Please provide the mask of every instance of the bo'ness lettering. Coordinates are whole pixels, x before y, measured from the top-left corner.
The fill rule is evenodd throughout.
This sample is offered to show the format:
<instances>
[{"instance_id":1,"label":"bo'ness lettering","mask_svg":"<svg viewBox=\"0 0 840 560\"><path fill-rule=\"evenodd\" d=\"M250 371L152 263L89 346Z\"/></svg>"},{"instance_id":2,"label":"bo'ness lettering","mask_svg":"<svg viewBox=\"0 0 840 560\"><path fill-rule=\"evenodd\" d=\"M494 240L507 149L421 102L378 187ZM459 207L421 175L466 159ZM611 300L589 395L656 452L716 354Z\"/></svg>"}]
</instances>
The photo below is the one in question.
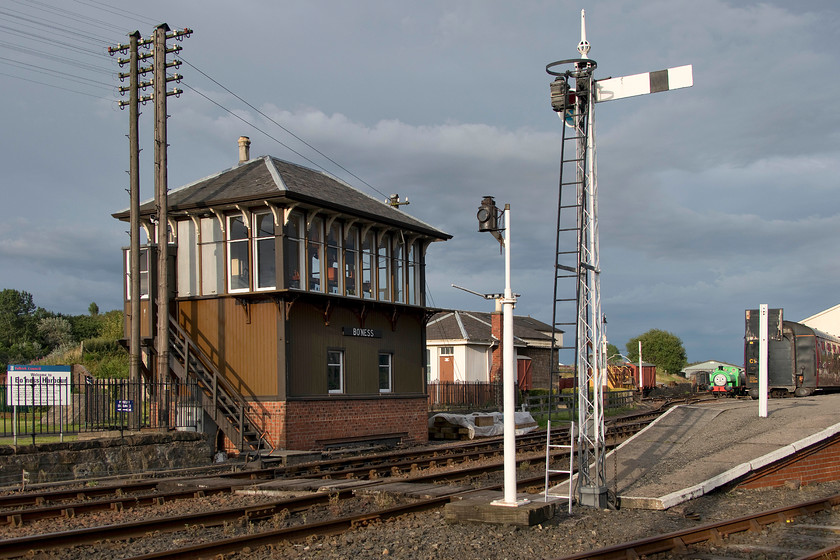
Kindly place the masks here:
<instances>
[{"instance_id":1,"label":"bo'ness lettering","mask_svg":"<svg viewBox=\"0 0 840 560\"><path fill-rule=\"evenodd\" d=\"M382 331L378 329L374 329L354 327L348 327L344 326L342 330L344 336L362 337L371 338L382 338Z\"/></svg>"}]
</instances>

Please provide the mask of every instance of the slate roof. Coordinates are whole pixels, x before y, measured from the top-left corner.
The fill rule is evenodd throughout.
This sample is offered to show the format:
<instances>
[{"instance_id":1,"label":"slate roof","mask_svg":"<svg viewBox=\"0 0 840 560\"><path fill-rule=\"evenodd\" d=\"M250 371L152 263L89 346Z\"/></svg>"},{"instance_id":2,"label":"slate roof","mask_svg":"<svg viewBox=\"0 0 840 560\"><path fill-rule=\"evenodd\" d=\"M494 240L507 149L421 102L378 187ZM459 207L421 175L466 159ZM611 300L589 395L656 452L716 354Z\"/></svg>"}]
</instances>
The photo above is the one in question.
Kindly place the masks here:
<instances>
[{"instance_id":1,"label":"slate roof","mask_svg":"<svg viewBox=\"0 0 840 560\"><path fill-rule=\"evenodd\" d=\"M491 314L486 312L480 312L454 310L436 313L428 323L426 330L428 343L440 340L465 340L470 342L487 344L497 341L491 334ZM529 316L514 316L514 338L523 341L536 341L550 343L552 327Z\"/></svg>"},{"instance_id":2,"label":"slate roof","mask_svg":"<svg viewBox=\"0 0 840 560\"><path fill-rule=\"evenodd\" d=\"M182 212L194 213L204 209L230 207L235 204L261 204L266 200L280 203L292 201L342 213L356 217L413 231L440 239L450 239L450 235L383 202L370 196L327 174L270 156L262 156L179 188L171 190L168 194L169 212L175 215ZM154 200L149 200L140 205L140 216L152 215L155 211ZM124 210L112 215L121 220L129 220L129 210Z\"/></svg>"}]
</instances>

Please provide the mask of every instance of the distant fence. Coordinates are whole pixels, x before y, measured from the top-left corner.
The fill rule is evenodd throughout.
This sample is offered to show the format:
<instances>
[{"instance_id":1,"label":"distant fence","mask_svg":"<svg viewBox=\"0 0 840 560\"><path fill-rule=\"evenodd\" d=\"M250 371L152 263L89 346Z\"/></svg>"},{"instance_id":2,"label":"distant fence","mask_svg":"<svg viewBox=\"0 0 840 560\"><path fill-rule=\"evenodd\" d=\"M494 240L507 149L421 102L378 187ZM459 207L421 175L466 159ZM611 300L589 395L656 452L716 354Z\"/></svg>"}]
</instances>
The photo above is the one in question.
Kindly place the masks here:
<instances>
[{"instance_id":1,"label":"distant fence","mask_svg":"<svg viewBox=\"0 0 840 560\"><path fill-rule=\"evenodd\" d=\"M34 440L36 436L60 436L85 432L109 430L136 430L148 428L167 428L200 429L203 418L199 388L194 382L174 382L160 383L140 381L92 379L78 383L47 383L36 381L14 384L0 384L0 437L30 437Z\"/></svg>"},{"instance_id":2,"label":"distant fence","mask_svg":"<svg viewBox=\"0 0 840 560\"><path fill-rule=\"evenodd\" d=\"M502 410L503 388L502 383L470 382L440 382L438 383L428 383L429 410L433 412L456 410ZM604 410L628 407L632 405L637 394L634 390L604 391ZM536 414L547 414L550 407L548 395L525 396L517 393L516 406ZM551 396L551 405L556 410L572 410L576 405L577 395L573 393L563 393Z\"/></svg>"},{"instance_id":3,"label":"distant fence","mask_svg":"<svg viewBox=\"0 0 840 560\"><path fill-rule=\"evenodd\" d=\"M498 409L502 400L502 393L503 389L501 383L476 382L438 382L428 383L429 411L441 411L465 409L475 410L490 409Z\"/></svg>"},{"instance_id":4,"label":"distant fence","mask_svg":"<svg viewBox=\"0 0 840 560\"><path fill-rule=\"evenodd\" d=\"M573 393L564 393L559 395L552 395L549 400L549 395L529 395L523 399L523 404L524 408L534 414L548 414L549 410L553 407L554 411L573 411L577 405L578 395ZM636 391L628 390L621 390L619 391L604 391L604 410L620 408L626 408L632 406L637 396Z\"/></svg>"}]
</instances>

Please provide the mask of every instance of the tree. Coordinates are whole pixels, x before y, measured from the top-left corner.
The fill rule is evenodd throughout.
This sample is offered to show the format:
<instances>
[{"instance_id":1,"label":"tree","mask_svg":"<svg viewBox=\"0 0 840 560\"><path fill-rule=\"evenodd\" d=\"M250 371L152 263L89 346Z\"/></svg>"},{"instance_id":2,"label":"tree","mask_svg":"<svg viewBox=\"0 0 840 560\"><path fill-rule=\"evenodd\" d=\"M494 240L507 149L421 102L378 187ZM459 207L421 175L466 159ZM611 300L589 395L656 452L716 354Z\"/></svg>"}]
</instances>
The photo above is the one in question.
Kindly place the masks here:
<instances>
[{"instance_id":1,"label":"tree","mask_svg":"<svg viewBox=\"0 0 840 560\"><path fill-rule=\"evenodd\" d=\"M37 328L49 349L52 349L59 346L75 342L72 335L72 328L70 322L66 319L62 317L47 317L39 320Z\"/></svg>"},{"instance_id":2,"label":"tree","mask_svg":"<svg viewBox=\"0 0 840 560\"><path fill-rule=\"evenodd\" d=\"M627 354L632 362L638 361L639 355L638 348L640 340L642 344L642 356L644 361L652 363L669 374L680 373L687 363L686 354L680 338L669 332L657 329L651 329L645 333L628 341L626 345Z\"/></svg>"},{"instance_id":3,"label":"tree","mask_svg":"<svg viewBox=\"0 0 840 560\"><path fill-rule=\"evenodd\" d=\"M32 295L28 292L11 289L3 289L0 293L0 344L8 347L16 342L33 340L36 326L31 319L36 309Z\"/></svg>"},{"instance_id":4,"label":"tree","mask_svg":"<svg viewBox=\"0 0 840 560\"><path fill-rule=\"evenodd\" d=\"M94 302L92 302L89 306L88 310L90 315L91 316L95 317L99 315L99 309L98 305Z\"/></svg>"}]
</instances>

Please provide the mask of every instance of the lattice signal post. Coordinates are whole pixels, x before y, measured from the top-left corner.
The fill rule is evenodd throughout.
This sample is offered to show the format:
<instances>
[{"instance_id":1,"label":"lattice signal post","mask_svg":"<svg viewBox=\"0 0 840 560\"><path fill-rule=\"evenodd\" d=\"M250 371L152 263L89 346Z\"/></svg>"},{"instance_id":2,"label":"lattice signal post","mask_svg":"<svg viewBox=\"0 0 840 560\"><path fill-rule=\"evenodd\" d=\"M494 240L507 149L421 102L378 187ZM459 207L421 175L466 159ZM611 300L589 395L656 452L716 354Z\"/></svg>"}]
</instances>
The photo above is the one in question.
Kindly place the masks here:
<instances>
[{"instance_id":1,"label":"lattice signal post","mask_svg":"<svg viewBox=\"0 0 840 560\"><path fill-rule=\"evenodd\" d=\"M554 295L552 323L555 333L564 325L575 326L575 345L560 347L554 335L552 353L552 387L555 372L559 369L559 350L574 349L578 391L578 467L577 500L583 505L606 508L609 504L605 467L603 390L606 380L606 340L601 311L597 179L594 125L594 103L693 86L691 65L617 78L594 80L593 75L598 63L588 57L590 45L586 38L585 12L581 10L581 39L577 49L581 58L556 61L545 66L547 73L557 78L551 83L551 107L564 122L563 131L554 270ZM575 280L574 297L568 296L561 287L563 278ZM575 322L561 322L561 316L571 314L574 306Z\"/></svg>"}]
</instances>

